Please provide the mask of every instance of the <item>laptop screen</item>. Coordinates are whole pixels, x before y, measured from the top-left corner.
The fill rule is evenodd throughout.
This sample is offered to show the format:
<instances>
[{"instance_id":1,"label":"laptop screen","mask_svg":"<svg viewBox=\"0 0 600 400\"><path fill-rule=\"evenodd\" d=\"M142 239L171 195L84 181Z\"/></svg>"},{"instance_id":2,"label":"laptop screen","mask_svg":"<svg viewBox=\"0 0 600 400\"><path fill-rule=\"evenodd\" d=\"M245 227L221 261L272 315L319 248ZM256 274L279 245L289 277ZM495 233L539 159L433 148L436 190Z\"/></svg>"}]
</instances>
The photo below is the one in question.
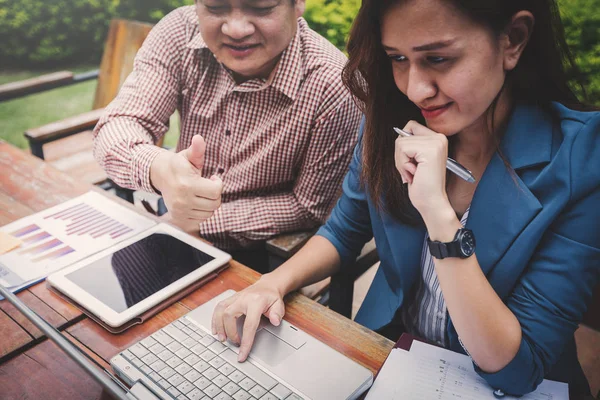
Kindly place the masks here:
<instances>
[{"instance_id":1,"label":"laptop screen","mask_svg":"<svg viewBox=\"0 0 600 400\"><path fill-rule=\"evenodd\" d=\"M66 275L67 278L113 310L119 313L124 311L214 259L215 258L170 235L159 233L155 233L71 273Z\"/></svg>"}]
</instances>

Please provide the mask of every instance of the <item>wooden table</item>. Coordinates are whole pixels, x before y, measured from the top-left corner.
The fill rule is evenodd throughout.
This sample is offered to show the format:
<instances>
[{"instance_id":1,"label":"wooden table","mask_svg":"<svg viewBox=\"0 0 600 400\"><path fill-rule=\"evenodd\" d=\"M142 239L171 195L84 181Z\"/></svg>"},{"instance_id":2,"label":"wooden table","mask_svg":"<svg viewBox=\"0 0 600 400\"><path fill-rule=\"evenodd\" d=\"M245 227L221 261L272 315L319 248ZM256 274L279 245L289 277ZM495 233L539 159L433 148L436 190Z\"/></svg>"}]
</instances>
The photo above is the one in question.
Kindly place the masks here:
<instances>
[{"instance_id":1,"label":"wooden table","mask_svg":"<svg viewBox=\"0 0 600 400\"><path fill-rule=\"evenodd\" d=\"M102 395L101 387L28 321L6 301L0 301L0 396L3 400L14 399L97 399ZM18 297L48 322L60 330L76 345L80 347L107 369L110 358L127 347L173 321L227 289L241 290L257 280L259 274L233 260L228 268L217 278L149 320L119 335L111 335L75 308L50 292L43 282L19 293ZM75 180L38 159L0 140L0 226L55 205L94 189L93 187ZM299 294L286 296L286 314L285 319L376 373L393 347L394 343Z\"/></svg>"}]
</instances>

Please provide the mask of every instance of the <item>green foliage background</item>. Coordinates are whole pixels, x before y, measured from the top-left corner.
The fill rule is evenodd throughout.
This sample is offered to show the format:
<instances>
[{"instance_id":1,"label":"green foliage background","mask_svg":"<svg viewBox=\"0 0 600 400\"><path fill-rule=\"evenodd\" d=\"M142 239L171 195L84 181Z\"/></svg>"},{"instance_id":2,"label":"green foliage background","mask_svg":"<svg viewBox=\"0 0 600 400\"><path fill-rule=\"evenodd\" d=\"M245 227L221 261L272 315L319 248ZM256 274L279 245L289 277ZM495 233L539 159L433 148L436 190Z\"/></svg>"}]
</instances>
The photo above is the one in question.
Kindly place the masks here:
<instances>
[{"instance_id":1,"label":"green foliage background","mask_svg":"<svg viewBox=\"0 0 600 400\"><path fill-rule=\"evenodd\" d=\"M361 0L307 0L304 17L312 28L318 32L336 46L341 49L345 48L346 41L353 21L361 5Z\"/></svg>"},{"instance_id":2,"label":"green foliage background","mask_svg":"<svg viewBox=\"0 0 600 400\"><path fill-rule=\"evenodd\" d=\"M117 17L156 22L174 8L187 4L192 4L194 0L0 0L0 68L45 68L57 66L99 62L110 19ZM558 0L565 25L567 40L582 71L589 100L600 106L600 0ZM338 47L343 48L353 20L360 6L361 0L307 0L305 16L310 26Z\"/></svg>"},{"instance_id":3,"label":"green foliage background","mask_svg":"<svg viewBox=\"0 0 600 400\"><path fill-rule=\"evenodd\" d=\"M589 101L600 107L600 0L559 0L558 2L561 10L561 14L565 28L565 34L568 46L571 50L576 62L582 73L583 83L588 96Z\"/></svg>"},{"instance_id":4,"label":"green foliage background","mask_svg":"<svg viewBox=\"0 0 600 400\"><path fill-rule=\"evenodd\" d=\"M50 66L69 65L99 61L110 20L116 17L151 22L156 22L174 8L186 4L193 4L193 0L0 0L0 57L4 66L29 68L34 67L46 68Z\"/></svg>"}]
</instances>

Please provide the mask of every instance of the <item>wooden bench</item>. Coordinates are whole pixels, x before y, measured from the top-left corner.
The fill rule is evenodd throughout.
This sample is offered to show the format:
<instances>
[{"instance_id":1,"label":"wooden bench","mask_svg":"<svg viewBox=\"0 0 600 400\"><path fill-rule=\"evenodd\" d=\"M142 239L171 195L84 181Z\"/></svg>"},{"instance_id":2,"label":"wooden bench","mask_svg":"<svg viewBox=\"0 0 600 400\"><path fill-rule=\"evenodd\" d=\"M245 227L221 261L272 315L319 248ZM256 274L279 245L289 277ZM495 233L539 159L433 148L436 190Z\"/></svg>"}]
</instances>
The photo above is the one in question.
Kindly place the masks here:
<instances>
[{"instance_id":1,"label":"wooden bench","mask_svg":"<svg viewBox=\"0 0 600 400\"><path fill-rule=\"evenodd\" d=\"M61 71L49 74L25 80L0 85L0 101L4 101L34 93L40 92L67 85L74 81L74 74L69 71Z\"/></svg>"},{"instance_id":2,"label":"wooden bench","mask_svg":"<svg viewBox=\"0 0 600 400\"><path fill-rule=\"evenodd\" d=\"M24 136L28 139L32 154L48 162L58 169L67 173L77 180L93 184L100 184L107 179L105 172L95 160L92 153L93 140L92 131L103 112L102 108L26 131Z\"/></svg>"},{"instance_id":3,"label":"wooden bench","mask_svg":"<svg viewBox=\"0 0 600 400\"><path fill-rule=\"evenodd\" d=\"M98 80L92 111L39 127L27 130L25 134L33 154L47 161L58 169L81 181L97 185L107 183L107 177L104 171L93 157L92 151L93 145L92 130L97 123L105 107L115 98L121 86L132 70L135 56L151 29L153 25L136 21L122 20L112 20L110 26L109 31L98 75ZM19 90L30 91L34 89L17 89L27 85L27 81L13 84L12 94ZM70 73L56 73L54 78L67 80ZM49 79L36 78L41 81Z\"/></svg>"},{"instance_id":4,"label":"wooden bench","mask_svg":"<svg viewBox=\"0 0 600 400\"><path fill-rule=\"evenodd\" d=\"M83 73L75 74L69 71L60 71L20 81L7 83L0 86L0 102L6 101L49 90L79 83L90 80L94 80L98 78L99 72L97 69Z\"/></svg>"}]
</instances>

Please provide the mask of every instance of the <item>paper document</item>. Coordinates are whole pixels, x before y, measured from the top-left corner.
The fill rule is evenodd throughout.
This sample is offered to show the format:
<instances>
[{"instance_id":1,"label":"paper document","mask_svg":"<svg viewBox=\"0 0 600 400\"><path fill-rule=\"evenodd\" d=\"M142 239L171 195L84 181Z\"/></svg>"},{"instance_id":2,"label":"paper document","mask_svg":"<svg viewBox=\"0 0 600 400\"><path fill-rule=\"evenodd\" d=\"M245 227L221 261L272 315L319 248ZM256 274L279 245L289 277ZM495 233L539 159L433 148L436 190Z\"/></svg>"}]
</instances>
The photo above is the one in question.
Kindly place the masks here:
<instances>
[{"instance_id":1,"label":"paper document","mask_svg":"<svg viewBox=\"0 0 600 400\"><path fill-rule=\"evenodd\" d=\"M454 400L458 399L469 400L496 400L491 387L474 371L471 360L468 356L413 340L410 352L395 348L388 357L367 396L366 400L385 399ZM519 398L522 400L568 400L568 384L544 380L535 391ZM505 396L504 399L517 399L511 396Z\"/></svg>"},{"instance_id":2,"label":"paper document","mask_svg":"<svg viewBox=\"0 0 600 400\"><path fill-rule=\"evenodd\" d=\"M4 232L0 231L0 255L8 252L18 247L24 243L17 238Z\"/></svg>"},{"instance_id":3,"label":"paper document","mask_svg":"<svg viewBox=\"0 0 600 400\"><path fill-rule=\"evenodd\" d=\"M21 242L20 246L0 255L0 283L13 291L44 278L51 273L137 234L155 225L154 221L126 208L98 193L90 192L61 204L4 226L0 230Z\"/></svg>"}]
</instances>

